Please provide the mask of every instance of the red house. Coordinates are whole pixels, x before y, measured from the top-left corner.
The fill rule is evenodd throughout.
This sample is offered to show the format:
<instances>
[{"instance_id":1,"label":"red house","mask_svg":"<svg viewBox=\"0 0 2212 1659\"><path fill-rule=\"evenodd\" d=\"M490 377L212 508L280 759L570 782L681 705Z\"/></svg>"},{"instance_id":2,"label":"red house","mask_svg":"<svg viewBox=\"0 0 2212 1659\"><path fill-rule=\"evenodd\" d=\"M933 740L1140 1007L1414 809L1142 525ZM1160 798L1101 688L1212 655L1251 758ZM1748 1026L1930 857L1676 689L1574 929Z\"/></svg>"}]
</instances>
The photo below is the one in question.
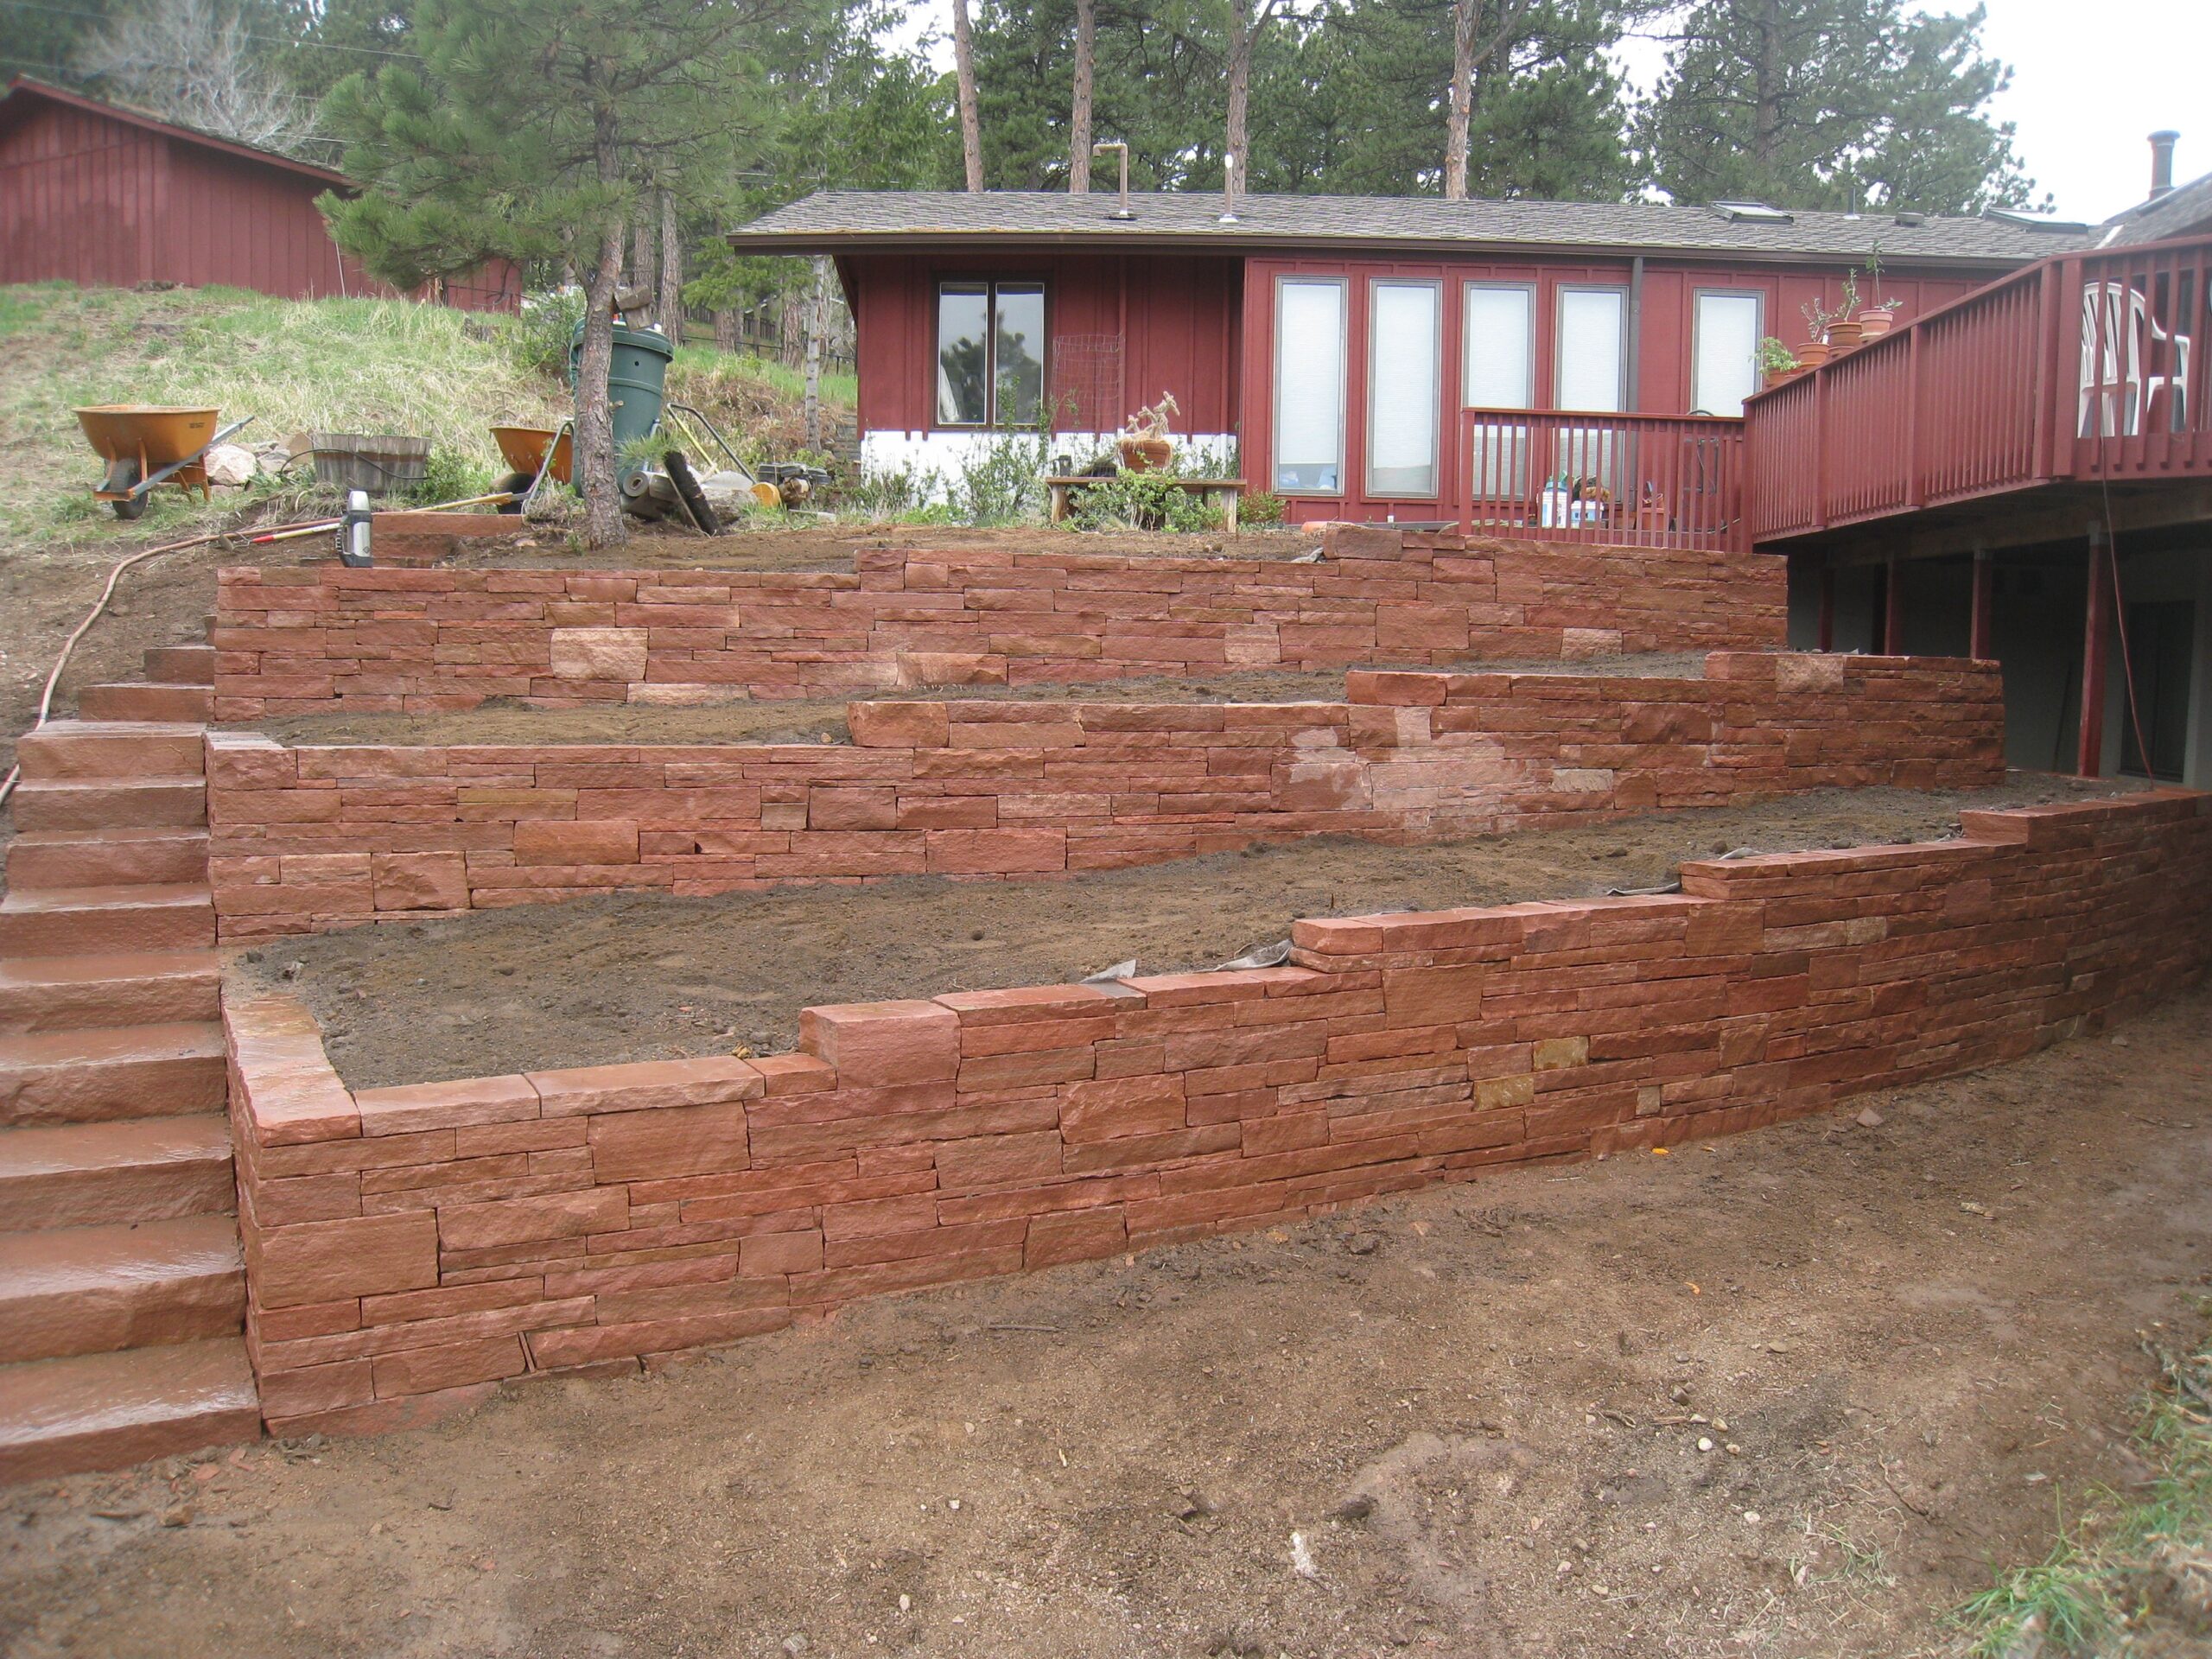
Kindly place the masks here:
<instances>
[{"instance_id":1,"label":"red house","mask_svg":"<svg viewBox=\"0 0 2212 1659\"><path fill-rule=\"evenodd\" d=\"M85 286L129 286L146 282L234 286L292 299L397 295L340 252L314 202L325 191L353 188L343 175L276 153L213 137L19 76L0 98L0 283L62 280ZM468 280L416 296L469 309L516 309L521 295L519 270L501 261Z\"/></svg>"},{"instance_id":2,"label":"red house","mask_svg":"<svg viewBox=\"0 0 2212 1659\"><path fill-rule=\"evenodd\" d=\"M1230 217L1215 195L1016 194L826 193L786 206L729 236L743 252L833 255L857 326L863 464L957 473L991 432L1038 423L1048 403L1062 453L1077 461L1137 409L1171 391L1183 412L1182 442L1285 499L1292 519L1468 521L1617 536L1624 529L1705 540L1732 534L1741 520L1741 416L1761 338L1806 340L1805 305L1838 306L1848 275L1865 300L1894 299L1900 324L2086 236L2086 229L2005 214L1969 218L1783 211L1756 203L1682 206L1313 196L1246 198Z\"/></svg>"}]
</instances>

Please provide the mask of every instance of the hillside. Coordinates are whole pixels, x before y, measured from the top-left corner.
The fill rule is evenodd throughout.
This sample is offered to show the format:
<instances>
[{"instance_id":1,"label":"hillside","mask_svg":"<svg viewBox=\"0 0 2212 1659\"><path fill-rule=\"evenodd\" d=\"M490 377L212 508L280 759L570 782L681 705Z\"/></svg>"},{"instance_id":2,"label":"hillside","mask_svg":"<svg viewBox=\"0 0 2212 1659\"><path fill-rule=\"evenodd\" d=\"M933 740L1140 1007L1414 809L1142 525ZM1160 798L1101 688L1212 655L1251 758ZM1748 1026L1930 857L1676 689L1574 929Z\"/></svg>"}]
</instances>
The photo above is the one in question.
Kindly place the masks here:
<instances>
[{"instance_id":1,"label":"hillside","mask_svg":"<svg viewBox=\"0 0 2212 1659\"><path fill-rule=\"evenodd\" d=\"M155 506L135 525L118 524L87 493L101 470L70 410L78 404L131 402L215 405L226 422L254 416L240 442L270 442L297 430L404 433L432 440L432 480L459 489L488 483L499 465L486 428L504 422L552 425L568 407L565 388L539 365L561 361L568 318L515 319L384 300L288 302L221 288L145 292L48 284L0 288L0 554L63 542L140 543L192 533L204 516L174 491L156 491ZM703 408L741 447L789 454L799 442L799 377L782 365L686 346L671 371L671 394ZM259 517L288 517L321 504L304 462L281 492L264 481L248 494L267 502ZM832 416L854 400L852 377L829 377L823 392ZM241 495L218 495L217 509L235 514Z\"/></svg>"}]
</instances>

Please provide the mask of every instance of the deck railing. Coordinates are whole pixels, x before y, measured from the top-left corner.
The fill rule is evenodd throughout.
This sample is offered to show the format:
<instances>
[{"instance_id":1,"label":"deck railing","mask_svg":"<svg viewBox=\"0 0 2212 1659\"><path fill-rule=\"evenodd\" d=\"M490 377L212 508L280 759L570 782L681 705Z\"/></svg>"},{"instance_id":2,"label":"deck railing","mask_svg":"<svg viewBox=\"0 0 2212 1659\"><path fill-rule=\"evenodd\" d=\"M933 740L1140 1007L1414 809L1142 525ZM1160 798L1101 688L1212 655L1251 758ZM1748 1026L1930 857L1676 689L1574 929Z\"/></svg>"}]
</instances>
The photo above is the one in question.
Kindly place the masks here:
<instances>
[{"instance_id":1,"label":"deck railing","mask_svg":"<svg viewBox=\"0 0 2212 1659\"><path fill-rule=\"evenodd\" d=\"M2208 277L2212 277L2212 237L2054 257L2018 271L1749 402L1745 415L1747 512L1752 540L1764 543L2044 484L2101 479L2126 483L2212 475L2212 397L2208 397Z\"/></svg>"},{"instance_id":2,"label":"deck railing","mask_svg":"<svg viewBox=\"0 0 2212 1659\"><path fill-rule=\"evenodd\" d=\"M1743 421L1735 417L1654 416L1554 410L1461 410L1459 423L1461 510L1474 533L1533 533L1544 539L1605 544L1722 549L1748 547L1743 517Z\"/></svg>"}]
</instances>

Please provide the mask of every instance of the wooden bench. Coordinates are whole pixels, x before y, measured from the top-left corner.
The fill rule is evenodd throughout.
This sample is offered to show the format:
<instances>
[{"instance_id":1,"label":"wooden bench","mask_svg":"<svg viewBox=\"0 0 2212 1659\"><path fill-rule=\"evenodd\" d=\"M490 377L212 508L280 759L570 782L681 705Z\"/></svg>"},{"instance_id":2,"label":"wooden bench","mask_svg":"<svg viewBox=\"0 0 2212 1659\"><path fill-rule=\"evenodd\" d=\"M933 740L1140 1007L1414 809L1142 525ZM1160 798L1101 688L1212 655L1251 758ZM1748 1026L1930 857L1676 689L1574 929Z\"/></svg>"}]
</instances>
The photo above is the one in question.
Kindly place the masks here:
<instances>
[{"instance_id":1,"label":"wooden bench","mask_svg":"<svg viewBox=\"0 0 2212 1659\"><path fill-rule=\"evenodd\" d=\"M1186 493L1196 494L1206 504L1220 503L1225 532L1234 533L1237 531L1240 499L1246 485L1242 479L1209 479L1177 476L1165 480ZM1056 525L1065 521L1071 497L1077 491L1115 481L1115 478L1128 474L1105 475L1048 476L1044 480L1048 490L1048 519Z\"/></svg>"}]
</instances>

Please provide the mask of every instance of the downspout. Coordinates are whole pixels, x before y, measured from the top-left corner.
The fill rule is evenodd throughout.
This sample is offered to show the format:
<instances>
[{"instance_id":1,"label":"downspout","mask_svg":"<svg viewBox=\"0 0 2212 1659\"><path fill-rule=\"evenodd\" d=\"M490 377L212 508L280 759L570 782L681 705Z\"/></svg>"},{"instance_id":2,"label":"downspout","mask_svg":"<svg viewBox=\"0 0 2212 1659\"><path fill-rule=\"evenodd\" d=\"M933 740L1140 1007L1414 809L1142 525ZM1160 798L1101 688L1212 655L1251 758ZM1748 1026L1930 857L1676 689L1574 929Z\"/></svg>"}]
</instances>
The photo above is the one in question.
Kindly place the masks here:
<instances>
[{"instance_id":1,"label":"downspout","mask_svg":"<svg viewBox=\"0 0 2212 1659\"><path fill-rule=\"evenodd\" d=\"M1629 412L1637 413L1642 411L1641 378L1643 301L1645 270L1644 256L1637 255L1631 261L1631 278L1628 303L1628 336L1627 387Z\"/></svg>"}]
</instances>

